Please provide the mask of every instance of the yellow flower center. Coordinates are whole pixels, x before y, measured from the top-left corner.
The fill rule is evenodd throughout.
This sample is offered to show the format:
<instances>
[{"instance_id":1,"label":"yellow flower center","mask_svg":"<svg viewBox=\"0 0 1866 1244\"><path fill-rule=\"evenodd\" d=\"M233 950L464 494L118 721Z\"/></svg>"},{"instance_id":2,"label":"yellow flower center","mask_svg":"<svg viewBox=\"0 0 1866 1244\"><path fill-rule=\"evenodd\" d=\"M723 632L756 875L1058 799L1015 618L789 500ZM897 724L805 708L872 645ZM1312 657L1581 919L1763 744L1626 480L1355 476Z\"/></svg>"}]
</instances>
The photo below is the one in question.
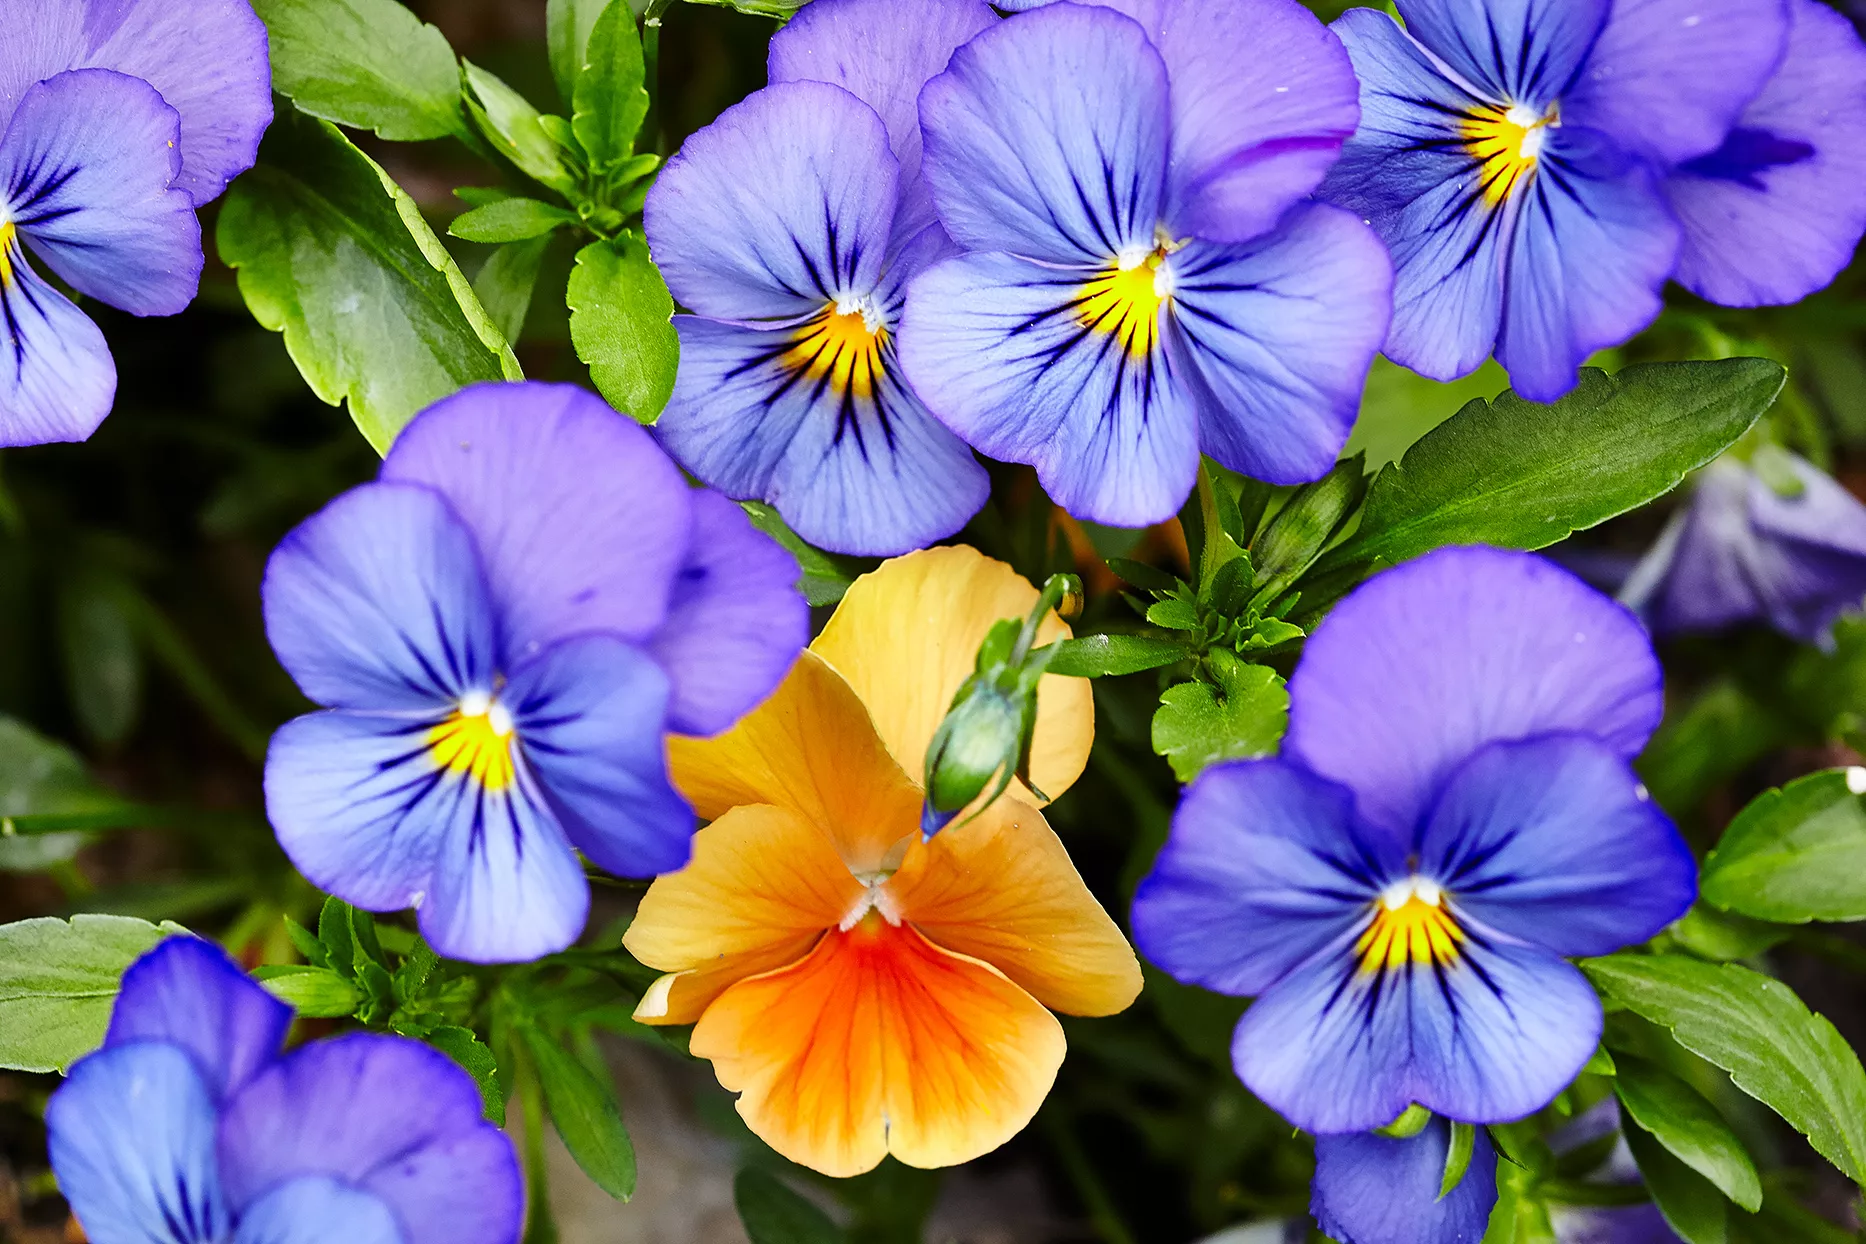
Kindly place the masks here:
<instances>
[{"instance_id":1,"label":"yellow flower center","mask_svg":"<svg viewBox=\"0 0 1866 1244\"><path fill-rule=\"evenodd\" d=\"M883 368L883 352L889 333L872 312L848 303L833 303L798 329L793 347L781 358L784 365L813 379L828 378L838 394L853 391L858 397L871 398Z\"/></svg>"},{"instance_id":2,"label":"yellow flower center","mask_svg":"<svg viewBox=\"0 0 1866 1244\"><path fill-rule=\"evenodd\" d=\"M17 232L14 223L10 221L0 221L0 289L11 285L12 279Z\"/></svg>"},{"instance_id":3,"label":"yellow flower center","mask_svg":"<svg viewBox=\"0 0 1866 1244\"><path fill-rule=\"evenodd\" d=\"M1158 341L1163 309L1170 307L1172 297L1171 276L1165 265L1167 248L1161 247L1138 259L1117 261L1103 274L1080 288L1076 304L1077 321L1090 330L1115 336L1133 359L1149 357Z\"/></svg>"},{"instance_id":4,"label":"yellow flower center","mask_svg":"<svg viewBox=\"0 0 1866 1244\"><path fill-rule=\"evenodd\" d=\"M458 709L428 733L427 744L438 767L463 775L488 791L501 791L513 785L515 768L511 745L514 724L508 711L483 692L465 698Z\"/></svg>"},{"instance_id":5,"label":"yellow flower center","mask_svg":"<svg viewBox=\"0 0 1866 1244\"><path fill-rule=\"evenodd\" d=\"M1535 174L1550 129L1560 125L1559 111L1553 107L1541 114L1524 105L1518 104L1507 108L1492 106L1467 116L1463 129L1467 152L1480 163L1483 195L1493 204L1505 201Z\"/></svg>"},{"instance_id":6,"label":"yellow flower center","mask_svg":"<svg viewBox=\"0 0 1866 1244\"><path fill-rule=\"evenodd\" d=\"M1376 902L1373 919L1353 947L1364 975L1399 969L1409 962L1424 965L1449 965L1459 958L1458 946L1466 937L1445 905L1442 891L1434 882L1415 876L1389 886Z\"/></svg>"}]
</instances>

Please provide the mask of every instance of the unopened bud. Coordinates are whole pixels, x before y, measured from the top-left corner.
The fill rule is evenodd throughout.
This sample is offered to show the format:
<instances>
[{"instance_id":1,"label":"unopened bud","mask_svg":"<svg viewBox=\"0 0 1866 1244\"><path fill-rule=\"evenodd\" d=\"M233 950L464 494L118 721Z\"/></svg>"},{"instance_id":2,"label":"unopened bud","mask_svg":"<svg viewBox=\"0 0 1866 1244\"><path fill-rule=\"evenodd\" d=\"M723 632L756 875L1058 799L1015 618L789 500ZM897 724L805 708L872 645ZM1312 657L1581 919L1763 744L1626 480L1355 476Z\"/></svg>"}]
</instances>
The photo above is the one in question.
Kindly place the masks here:
<instances>
[{"instance_id":1,"label":"unopened bud","mask_svg":"<svg viewBox=\"0 0 1866 1244\"><path fill-rule=\"evenodd\" d=\"M1023 712L1016 700L994 681L974 675L942 723L930 745L927 756L923 833L929 838L997 782L995 794L1002 791L1019 767L1022 746Z\"/></svg>"}]
</instances>

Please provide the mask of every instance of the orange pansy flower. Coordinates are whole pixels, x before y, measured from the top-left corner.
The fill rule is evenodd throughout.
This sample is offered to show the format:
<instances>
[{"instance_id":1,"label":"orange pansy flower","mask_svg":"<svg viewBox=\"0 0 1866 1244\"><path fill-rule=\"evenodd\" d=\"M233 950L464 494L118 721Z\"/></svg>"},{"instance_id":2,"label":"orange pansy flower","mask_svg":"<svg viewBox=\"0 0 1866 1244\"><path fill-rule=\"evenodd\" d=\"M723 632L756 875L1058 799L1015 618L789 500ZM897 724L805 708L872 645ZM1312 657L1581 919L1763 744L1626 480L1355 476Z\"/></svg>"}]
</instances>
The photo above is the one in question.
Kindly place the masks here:
<instances>
[{"instance_id":1,"label":"orange pansy flower","mask_svg":"<svg viewBox=\"0 0 1866 1244\"><path fill-rule=\"evenodd\" d=\"M1103 1016L1126 1008L1141 988L1138 962L1117 928L1093 898L1021 783L975 819L921 842L919 781L925 750L992 622L1029 613L1039 594L1008 566L955 546L898 557L858 580L778 691L724 736L671 741L673 777L704 819L689 866L652 884L624 941L640 961L664 971L636 1011L643 1023L694 1024L691 1051L709 1060L752 1130L789 1159L836 1177L865 1172L890 1153L912 1166L961 1163L997 1147L1026 1125L1051 1087L1065 1051L1062 1030L1050 1011ZM1040 686L1031 778L1044 792L1061 793L1082 773L1093 736L1093 708L1087 681L1047 677ZM1040 633L1042 643L1069 634L1053 615Z\"/></svg>"}]
</instances>

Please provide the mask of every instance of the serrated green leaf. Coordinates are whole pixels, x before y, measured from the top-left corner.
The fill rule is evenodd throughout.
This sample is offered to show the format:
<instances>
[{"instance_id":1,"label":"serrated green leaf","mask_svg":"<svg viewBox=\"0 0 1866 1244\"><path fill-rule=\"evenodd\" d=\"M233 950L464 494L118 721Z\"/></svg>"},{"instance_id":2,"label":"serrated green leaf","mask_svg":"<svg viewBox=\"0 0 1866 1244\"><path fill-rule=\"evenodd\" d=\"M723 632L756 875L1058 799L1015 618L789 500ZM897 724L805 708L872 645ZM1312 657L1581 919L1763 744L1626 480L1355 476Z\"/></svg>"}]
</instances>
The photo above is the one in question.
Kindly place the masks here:
<instances>
[{"instance_id":1,"label":"serrated green leaf","mask_svg":"<svg viewBox=\"0 0 1866 1244\"><path fill-rule=\"evenodd\" d=\"M1791 924L1812 921L1854 921L1866 918L1866 767L1811 774L1758 797L1737 815L1703 865L1700 889L1705 900L1720 908L1758 919Z\"/></svg>"},{"instance_id":2,"label":"serrated green leaf","mask_svg":"<svg viewBox=\"0 0 1866 1244\"><path fill-rule=\"evenodd\" d=\"M1060 641L1057 653L1047 668L1048 673L1078 677L1116 676L1158 668L1184 659L1191 655L1191 648L1183 642L1158 636L1122 634L1096 634Z\"/></svg>"},{"instance_id":3,"label":"serrated green leaf","mask_svg":"<svg viewBox=\"0 0 1866 1244\"><path fill-rule=\"evenodd\" d=\"M1639 1126L1623 1119L1622 1132L1636 1161L1645 1184L1665 1220L1687 1244L1727 1244L1729 1212L1727 1201L1714 1185L1666 1149L1656 1138Z\"/></svg>"},{"instance_id":4,"label":"serrated green leaf","mask_svg":"<svg viewBox=\"0 0 1866 1244\"><path fill-rule=\"evenodd\" d=\"M633 13L623 0L614 0L590 32L585 59L575 83L572 129L595 175L602 176L632 156L634 140L648 112L650 101L646 90L643 52Z\"/></svg>"},{"instance_id":5,"label":"serrated green leaf","mask_svg":"<svg viewBox=\"0 0 1866 1244\"><path fill-rule=\"evenodd\" d=\"M350 982L327 968L304 965L274 965L254 973L268 992L291 1007L301 1016L309 1018L348 1018L363 1001L363 994Z\"/></svg>"},{"instance_id":6,"label":"serrated green leaf","mask_svg":"<svg viewBox=\"0 0 1866 1244\"><path fill-rule=\"evenodd\" d=\"M679 359L679 340L671 321L674 305L666 284L650 258L646 243L631 231L612 242L593 242L578 253L567 291L572 339L579 357L589 366L596 386L613 407L645 424L656 421L673 390Z\"/></svg>"},{"instance_id":7,"label":"serrated green leaf","mask_svg":"<svg viewBox=\"0 0 1866 1244\"><path fill-rule=\"evenodd\" d=\"M550 1035L527 1023L518 1029L530 1056L552 1120L564 1144L583 1171L607 1193L626 1202L636 1187L636 1164L633 1148L612 1092Z\"/></svg>"},{"instance_id":8,"label":"serrated green leaf","mask_svg":"<svg viewBox=\"0 0 1866 1244\"><path fill-rule=\"evenodd\" d=\"M1207 666L1213 682L1193 681L1168 688L1152 721L1151 738L1154 752L1167 757L1180 782L1190 782L1207 766L1221 760L1263 757L1275 751L1287 723L1288 695L1282 678L1266 666L1248 664L1223 648L1207 654Z\"/></svg>"},{"instance_id":9,"label":"serrated green leaf","mask_svg":"<svg viewBox=\"0 0 1866 1244\"><path fill-rule=\"evenodd\" d=\"M476 381L523 378L516 357L455 263L408 196L382 170L329 123L287 114L274 121L267 134L258 165L236 181L221 209L217 233L220 256L238 272L239 288L255 318L266 328L284 333L287 349L314 393L332 405L347 400L355 423L378 452L385 452L402 426L422 408Z\"/></svg>"},{"instance_id":10,"label":"serrated green leaf","mask_svg":"<svg viewBox=\"0 0 1866 1244\"><path fill-rule=\"evenodd\" d=\"M542 123L543 114L521 95L493 73L469 61L461 61L468 89L467 110L490 143L521 171L546 186L568 196L577 192L577 181L565 159L566 151Z\"/></svg>"},{"instance_id":11,"label":"serrated green leaf","mask_svg":"<svg viewBox=\"0 0 1866 1244\"><path fill-rule=\"evenodd\" d=\"M1781 365L1763 359L1729 359L1713 362L1652 363L1633 366L1611 377L1595 369L1583 369L1577 390L1552 405L1531 403L1508 392L1491 403L1476 399L1416 443L1399 463L1384 469L1370 486L1359 530L1318 564L1325 571L1379 558L1396 564L1445 545L1485 543L1507 548L1539 549L1661 496L1738 440L1775 399L1786 379Z\"/></svg>"},{"instance_id":12,"label":"serrated green leaf","mask_svg":"<svg viewBox=\"0 0 1866 1244\"><path fill-rule=\"evenodd\" d=\"M734 1182L735 1204L751 1244L842 1244L846 1235L822 1210L773 1176L755 1168L740 1170Z\"/></svg>"},{"instance_id":13,"label":"serrated green leaf","mask_svg":"<svg viewBox=\"0 0 1866 1244\"><path fill-rule=\"evenodd\" d=\"M124 969L166 937L187 930L121 916L88 914L74 916L70 922L52 918L30 919L0 926L0 1067L36 1072L66 1071L75 1060L101 1046Z\"/></svg>"},{"instance_id":14,"label":"serrated green leaf","mask_svg":"<svg viewBox=\"0 0 1866 1244\"><path fill-rule=\"evenodd\" d=\"M1653 1063L1623 1054L1618 1061L1614 1089L1625 1111L1671 1153L1717 1187L1727 1197L1753 1214L1762 1204L1762 1188L1758 1172L1745 1147L1713 1105L1686 1082Z\"/></svg>"},{"instance_id":15,"label":"serrated green leaf","mask_svg":"<svg viewBox=\"0 0 1866 1244\"><path fill-rule=\"evenodd\" d=\"M1582 961L1581 966L1605 1000L1670 1030L1681 1045L1730 1073L1733 1082L1807 1136L1813 1147L1856 1183L1866 1174L1866 1075L1857 1056L1827 1019L1811 1012L1787 985L1735 964L1715 965L1677 955L1618 954Z\"/></svg>"},{"instance_id":16,"label":"serrated green leaf","mask_svg":"<svg viewBox=\"0 0 1866 1244\"><path fill-rule=\"evenodd\" d=\"M273 86L306 114L354 128L371 130L386 140L407 141L466 134L458 62L444 35L395 0L254 0L253 9L267 25Z\"/></svg>"},{"instance_id":17,"label":"serrated green leaf","mask_svg":"<svg viewBox=\"0 0 1866 1244\"><path fill-rule=\"evenodd\" d=\"M503 1126L505 1119L505 1098L498 1081L496 1058L491 1050L468 1028L444 1024L430 1030L422 1039L449 1056L473 1077L481 1093L485 1117L496 1126Z\"/></svg>"},{"instance_id":18,"label":"serrated green leaf","mask_svg":"<svg viewBox=\"0 0 1866 1244\"><path fill-rule=\"evenodd\" d=\"M513 196L461 213L449 226L450 235L474 242L496 244L538 238L560 227L578 224L577 216L566 209L533 199Z\"/></svg>"},{"instance_id":19,"label":"serrated green leaf","mask_svg":"<svg viewBox=\"0 0 1866 1244\"><path fill-rule=\"evenodd\" d=\"M34 731L19 720L0 714L0 815L9 825L13 818L47 816L79 816L108 813L123 802L94 783L82 760L65 746ZM0 826L0 870L37 870L74 857L86 839L82 832L37 833L16 837Z\"/></svg>"}]
</instances>

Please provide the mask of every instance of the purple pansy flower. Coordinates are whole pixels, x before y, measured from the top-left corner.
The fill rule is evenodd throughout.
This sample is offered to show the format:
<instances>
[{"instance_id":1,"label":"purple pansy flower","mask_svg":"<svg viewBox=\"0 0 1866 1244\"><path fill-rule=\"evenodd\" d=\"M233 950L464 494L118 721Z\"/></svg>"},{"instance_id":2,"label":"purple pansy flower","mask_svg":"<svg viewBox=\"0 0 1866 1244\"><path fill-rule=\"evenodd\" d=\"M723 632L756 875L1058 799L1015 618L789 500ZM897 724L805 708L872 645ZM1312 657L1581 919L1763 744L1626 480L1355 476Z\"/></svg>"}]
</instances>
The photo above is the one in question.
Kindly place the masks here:
<instances>
[{"instance_id":1,"label":"purple pansy flower","mask_svg":"<svg viewBox=\"0 0 1866 1244\"><path fill-rule=\"evenodd\" d=\"M1497 1197L1496 1153L1486 1130L1477 1128L1467 1170L1455 1188L1440 1198L1452 1138L1450 1124L1435 1117L1417 1135L1402 1139L1371 1133L1317 1136L1311 1211L1323 1233L1340 1244L1480 1244Z\"/></svg>"},{"instance_id":2,"label":"purple pansy flower","mask_svg":"<svg viewBox=\"0 0 1866 1244\"><path fill-rule=\"evenodd\" d=\"M1298 1126L1326 1137L1387 1125L1415 1102L1443 1117L1474 1124L1518 1119L1543 1107L1579 1072L1597 1045L1603 1015L1595 994L1567 957L1602 954L1648 938L1683 913L1696 893L1693 856L1629 767L1662 716L1661 672L1645 633L1630 613L1540 557L1474 546L1439 551L1376 577L1340 603L1310 641L1290 683L1290 728L1279 758L1212 766L1185 793L1167 843L1134 899L1133 926L1139 948L1175 978L1225 993L1258 996L1235 1031L1233 1061L1245 1085ZM1345 1218L1355 1200L1323 1182L1317 1192Z\"/></svg>"},{"instance_id":3,"label":"purple pansy flower","mask_svg":"<svg viewBox=\"0 0 1866 1244\"><path fill-rule=\"evenodd\" d=\"M1591 352L1631 337L1659 312L1661 287L1680 265L1681 227L1671 205L1708 200L1693 222L1691 249L1720 256L1754 230L1754 217L1779 212L1818 223L1819 247L1784 234L1743 261L1773 281L1824 262L1846 209L1784 205L1806 186L1772 176L1758 179L1766 197L1743 204L1751 220L1729 219L1732 200L1686 182L1667 184L1668 173L1719 152L1780 63L1788 32L1782 0L1397 0L1406 27L1371 9L1352 9L1334 24L1361 77L1362 123L1320 193L1368 219L1390 246L1396 267L1394 321L1385 351L1402 365L1445 380L1471 372L1494 352L1523 397L1550 402L1573 387L1578 366ZM1843 94L1839 86L1784 83L1776 92L1794 103L1766 109L1759 126L1791 113L1788 135L1800 140L1812 111ZM1857 122L1849 119L1834 159L1820 161L1816 177L1851 161ZM1729 153L1708 180L1727 180L1730 166L1776 159L1772 145L1761 157L1745 150ZM1701 257L1687 272L1709 273L1713 265ZM1856 203L1858 187L1846 187L1838 198Z\"/></svg>"},{"instance_id":4,"label":"purple pansy flower","mask_svg":"<svg viewBox=\"0 0 1866 1244\"><path fill-rule=\"evenodd\" d=\"M1809 643L1826 643L1835 618L1866 603L1866 506L1830 477L1802 459L1779 449L1765 448L1778 466L1767 479L1742 461L1728 455L1698 473L1691 496L1629 579L1621 595L1659 634L1713 630L1748 621L1764 621L1790 637Z\"/></svg>"},{"instance_id":5,"label":"purple pansy flower","mask_svg":"<svg viewBox=\"0 0 1866 1244\"><path fill-rule=\"evenodd\" d=\"M421 931L442 955L478 962L526 960L568 946L582 930L590 897L578 851L603 870L640 878L678 869L687 861L694 814L666 777L665 734L724 731L777 685L807 638L808 608L795 589L797 564L724 497L690 488L644 430L580 388L531 383L476 385L425 410L399 434L376 482L350 490L290 533L270 558L263 587L267 634L284 667L322 711L293 720L274 736L264 774L268 813L286 851L311 882L370 911L417 907Z\"/></svg>"},{"instance_id":6,"label":"purple pansy flower","mask_svg":"<svg viewBox=\"0 0 1866 1244\"><path fill-rule=\"evenodd\" d=\"M27 254L79 293L137 315L172 315L193 301L204 262L196 206L220 194L232 177L251 165L272 113L266 31L245 0L36 0L12 7L0 46L0 446L85 440L110 411L116 388L116 370L101 331L73 303L36 272Z\"/></svg>"},{"instance_id":7,"label":"purple pansy flower","mask_svg":"<svg viewBox=\"0 0 1866 1244\"><path fill-rule=\"evenodd\" d=\"M926 175L945 231L969 253L940 262L911 282L899 348L908 375L934 415L981 452L1034 466L1048 494L1077 517L1130 527L1170 518L1192 490L1201 451L1230 467L1278 484L1317 479L1331 467L1355 419L1364 380L1389 322L1390 264L1377 238L1356 218L1335 208L1305 202L1354 128L1358 111L1352 69L1338 42L1295 0L1108 0L1101 4L1056 3L1019 14L976 36L920 94Z\"/></svg>"},{"instance_id":8,"label":"purple pansy flower","mask_svg":"<svg viewBox=\"0 0 1866 1244\"><path fill-rule=\"evenodd\" d=\"M943 69L954 48L998 20L984 0L919 0L909 20L894 0L816 0L771 40L767 86L691 137L664 169L646 203L644 228L674 297L695 314L674 317L683 350L675 390L656 428L663 445L700 479L734 497L766 499L805 540L838 552L871 555L901 554L954 533L983 505L989 489L986 473L963 443L933 419L900 373L896 343L907 279L951 247L937 223L920 169L921 138L914 100L926 79Z\"/></svg>"},{"instance_id":9,"label":"purple pansy flower","mask_svg":"<svg viewBox=\"0 0 1866 1244\"><path fill-rule=\"evenodd\" d=\"M51 1164L72 1210L94 1244L515 1244L523 1221L523 1185L511 1142L482 1117L481 1096L471 1077L438 1050L402 1037L356 1033L280 1052L292 1012L252 981L218 948L189 936L160 943L127 970L102 1049L80 1060L45 1108Z\"/></svg>"}]
</instances>

